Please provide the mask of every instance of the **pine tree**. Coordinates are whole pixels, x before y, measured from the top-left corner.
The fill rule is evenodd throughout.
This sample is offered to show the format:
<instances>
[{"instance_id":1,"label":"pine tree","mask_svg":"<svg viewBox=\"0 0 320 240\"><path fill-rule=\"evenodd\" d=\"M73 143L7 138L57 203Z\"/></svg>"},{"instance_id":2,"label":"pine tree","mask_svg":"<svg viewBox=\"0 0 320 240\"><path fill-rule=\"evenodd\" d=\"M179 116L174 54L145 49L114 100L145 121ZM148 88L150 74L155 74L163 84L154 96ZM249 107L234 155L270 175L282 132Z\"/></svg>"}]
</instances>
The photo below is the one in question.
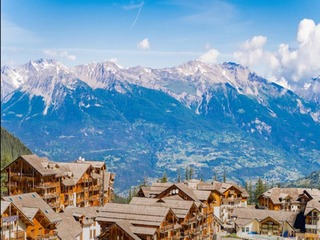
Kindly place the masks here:
<instances>
[{"instance_id":1,"label":"pine tree","mask_svg":"<svg viewBox=\"0 0 320 240\"><path fill-rule=\"evenodd\" d=\"M226 171L224 167L223 181L225 184L226 180Z\"/></svg>"},{"instance_id":2,"label":"pine tree","mask_svg":"<svg viewBox=\"0 0 320 240\"><path fill-rule=\"evenodd\" d=\"M254 198L255 198L254 200L256 201L261 194L265 192L265 186L262 180L259 178L255 186Z\"/></svg>"},{"instance_id":3,"label":"pine tree","mask_svg":"<svg viewBox=\"0 0 320 240\"><path fill-rule=\"evenodd\" d=\"M188 178L189 176L189 171L188 166L186 166L185 173L185 179L186 181L190 179Z\"/></svg>"},{"instance_id":4,"label":"pine tree","mask_svg":"<svg viewBox=\"0 0 320 240\"><path fill-rule=\"evenodd\" d=\"M168 182L167 175L165 171L164 170L163 176L160 181L163 183L164 183Z\"/></svg>"},{"instance_id":5,"label":"pine tree","mask_svg":"<svg viewBox=\"0 0 320 240\"><path fill-rule=\"evenodd\" d=\"M247 191L249 195L249 199L248 200L249 204L252 204L254 202L253 189L252 181L250 181L248 185L248 187Z\"/></svg>"},{"instance_id":6,"label":"pine tree","mask_svg":"<svg viewBox=\"0 0 320 240\"><path fill-rule=\"evenodd\" d=\"M177 182L180 183L181 181L181 170L179 166L177 174Z\"/></svg>"},{"instance_id":7,"label":"pine tree","mask_svg":"<svg viewBox=\"0 0 320 240\"><path fill-rule=\"evenodd\" d=\"M217 181L217 171L215 169L214 172L213 181Z\"/></svg>"},{"instance_id":8,"label":"pine tree","mask_svg":"<svg viewBox=\"0 0 320 240\"><path fill-rule=\"evenodd\" d=\"M191 165L189 168L189 177L187 178L192 179L193 179L194 171L193 167Z\"/></svg>"}]
</instances>

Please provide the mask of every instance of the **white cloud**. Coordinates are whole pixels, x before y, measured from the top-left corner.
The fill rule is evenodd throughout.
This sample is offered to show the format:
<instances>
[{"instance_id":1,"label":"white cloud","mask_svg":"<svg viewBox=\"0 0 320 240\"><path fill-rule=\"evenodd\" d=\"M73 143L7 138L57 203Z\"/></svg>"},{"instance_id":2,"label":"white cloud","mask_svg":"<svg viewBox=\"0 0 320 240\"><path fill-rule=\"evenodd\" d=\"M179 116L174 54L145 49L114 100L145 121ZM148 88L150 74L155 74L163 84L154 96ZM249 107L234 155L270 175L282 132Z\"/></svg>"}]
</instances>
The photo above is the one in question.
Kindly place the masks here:
<instances>
[{"instance_id":1,"label":"white cloud","mask_svg":"<svg viewBox=\"0 0 320 240\"><path fill-rule=\"evenodd\" d=\"M43 51L44 54L50 57L54 57L55 58L60 57L65 58L72 61L76 60L76 56L74 55L69 54L68 51L60 51L49 49L47 49Z\"/></svg>"},{"instance_id":2,"label":"white cloud","mask_svg":"<svg viewBox=\"0 0 320 240\"><path fill-rule=\"evenodd\" d=\"M139 42L137 46L139 49L146 50L150 49L150 43L148 39L149 38L146 38L144 39L140 42Z\"/></svg>"},{"instance_id":3,"label":"white cloud","mask_svg":"<svg viewBox=\"0 0 320 240\"><path fill-rule=\"evenodd\" d=\"M280 44L277 52L266 51L264 47L267 41L267 38L263 36L256 36L245 42L242 46L240 51L234 53L235 59L244 65L255 68L264 68L269 76L273 76L280 83L284 85L291 82L300 83L307 81L311 78L319 75L320 71L320 23L316 25L314 21L309 19L303 19L298 26L297 37L296 39L298 44L296 48L292 48L287 44Z\"/></svg>"},{"instance_id":4,"label":"white cloud","mask_svg":"<svg viewBox=\"0 0 320 240\"><path fill-rule=\"evenodd\" d=\"M209 50L205 53L199 57L199 60L204 62L211 63L216 63L217 57L219 56L219 52L215 49L211 49Z\"/></svg>"},{"instance_id":5,"label":"white cloud","mask_svg":"<svg viewBox=\"0 0 320 240\"><path fill-rule=\"evenodd\" d=\"M1 17L1 40L2 44L15 43L35 43L40 41L40 40L36 35L35 33L23 28L8 20L3 17Z\"/></svg>"}]
</instances>

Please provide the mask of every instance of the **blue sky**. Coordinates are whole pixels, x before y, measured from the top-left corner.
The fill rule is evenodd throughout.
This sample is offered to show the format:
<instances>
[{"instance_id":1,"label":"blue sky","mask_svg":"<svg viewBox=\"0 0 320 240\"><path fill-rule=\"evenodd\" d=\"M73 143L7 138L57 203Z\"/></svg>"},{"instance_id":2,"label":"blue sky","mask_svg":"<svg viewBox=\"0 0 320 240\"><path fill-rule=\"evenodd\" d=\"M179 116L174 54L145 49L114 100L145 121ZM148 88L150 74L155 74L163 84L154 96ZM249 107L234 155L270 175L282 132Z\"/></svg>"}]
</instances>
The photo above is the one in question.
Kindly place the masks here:
<instances>
[{"instance_id":1,"label":"blue sky","mask_svg":"<svg viewBox=\"0 0 320 240\"><path fill-rule=\"evenodd\" d=\"M290 49L300 48L297 42L297 30L300 22L304 19L311 19L318 27L320 20L320 0L230 0L226 1L208 0L198 0L120 1L98 0L78 1L64 0L1 0L1 54L2 64L21 64L37 58L54 58L69 66L86 63L103 61L111 59L126 67L141 65L151 67L169 67L178 65L189 60L200 58L208 51L207 57L202 58L212 62L235 61L245 64L262 71L267 63L262 61L261 66L255 66L244 56L251 47L245 47L246 41L249 45L254 36L262 36L266 39L256 39L259 47L263 48L263 56L277 52L281 43L287 44ZM234 55L238 51L242 51L242 54Z\"/></svg>"}]
</instances>

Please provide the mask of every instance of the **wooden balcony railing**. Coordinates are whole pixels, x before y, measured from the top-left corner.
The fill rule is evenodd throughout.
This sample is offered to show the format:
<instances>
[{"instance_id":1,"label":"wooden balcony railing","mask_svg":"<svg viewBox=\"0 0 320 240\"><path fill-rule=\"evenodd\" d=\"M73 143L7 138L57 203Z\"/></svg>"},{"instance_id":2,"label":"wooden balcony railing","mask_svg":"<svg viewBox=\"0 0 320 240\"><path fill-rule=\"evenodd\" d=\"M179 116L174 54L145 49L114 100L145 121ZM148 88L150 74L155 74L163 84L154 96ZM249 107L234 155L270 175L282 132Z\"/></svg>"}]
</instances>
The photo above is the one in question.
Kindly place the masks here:
<instances>
[{"instance_id":1,"label":"wooden balcony railing","mask_svg":"<svg viewBox=\"0 0 320 240\"><path fill-rule=\"evenodd\" d=\"M50 233L37 235L30 233L27 234L27 237L32 238L30 239L41 240L52 240L59 239L57 232L52 232L54 233Z\"/></svg>"},{"instance_id":2,"label":"wooden balcony railing","mask_svg":"<svg viewBox=\"0 0 320 240\"><path fill-rule=\"evenodd\" d=\"M34 188L38 188L45 189L58 187L60 184L59 182L45 182L47 183L43 183L35 185Z\"/></svg>"},{"instance_id":3,"label":"wooden balcony railing","mask_svg":"<svg viewBox=\"0 0 320 240\"><path fill-rule=\"evenodd\" d=\"M59 193L48 193L41 196L41 197L45 199L55 198L59 197Z\"/></svg>"},{"instance_id":4,"label":"wooden balcony railing","mask_svg":"<svg viewBox=\"0 0 320 240\"><path fill-rule=\"evenodd\" d=\"M100 191L101 187L100 185L96 185L94 186L90 186L89 190L92 191Z\"/></svg>"},{"instance_id":5,"label":"wooden balcony railing","mask_svg":"<svg viewBox=\"0 0 320 240\"><path fill-rule=\"evenodd\" d=\"M49 202L48 205L53 208L55 208L59 207L60 203L61 202Z\"/></svg>"}]
</instances>

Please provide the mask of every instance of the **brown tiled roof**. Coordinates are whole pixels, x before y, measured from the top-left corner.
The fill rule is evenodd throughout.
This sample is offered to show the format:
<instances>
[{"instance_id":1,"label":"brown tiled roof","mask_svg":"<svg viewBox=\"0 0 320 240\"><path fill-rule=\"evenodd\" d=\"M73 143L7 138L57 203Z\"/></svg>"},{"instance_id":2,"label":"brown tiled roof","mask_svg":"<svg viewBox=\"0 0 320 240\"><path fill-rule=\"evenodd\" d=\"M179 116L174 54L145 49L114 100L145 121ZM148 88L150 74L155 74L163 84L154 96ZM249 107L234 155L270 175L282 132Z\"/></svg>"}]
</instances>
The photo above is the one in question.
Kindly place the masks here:
<instances>
[{"instance_id":1,"label":"brown tiled roof","mask_svg":"<svg viewBox=\"0 0 320 240\"><path fill-rule=\"evenodd\" d=\"M135 240L142 240L132 231L133 225L131 225L128 221L122 220L119 221L115 222L114 224L118 225L122 230L126 232L129 236Z\"/></svg>"},{"instance_id":2,"label":"brown tiled roof","mask_svg":"<svg viewBox=\"0 0 320 240\"><path fill-rule=\"evenodd\" d=\"M101 208L97 207L82 207L82 208L71 206L69 206L63 210L67 213L73 214L76 213L80 214L84 216L92 218L96 218L98 215L98 210Z\"/></svg>"},{"instance_id":3,"label":"brown tiled roof","mask_svg":"<svg viewBox=\"0 0 320 240\"><path fill-rule=\"evenodd\" d=\"M307 215L311 212L310 211L314 210L315 209L320 212L320 197L318 198L316 198L311 200L307 202L306 208L304 214Z\"/></svg>"},{"instance_id":4,"label":"brown tiled roof","mask_svg":"<svg viewBox=\"0 0 320 240\"><path fill-rule=\"evenodd\" d=\"M135 226L131 225L130 228L134 234L141 235L147 235L152 236L156 233L157 229L155 228L149 227L145 227Z\"/></svg>"},{"instance_id":5,"label":"brown tiled roof","mask_svg":"<svg viewBox=\"0 0 320 240\"><path fill-rule=\"evenodd\" d=\"M51 162L46 158L37 157L39 156L32 154L34 155L21 155L20 157L30 164L30 165L34 167L36 171L38 171L41 175L46 176L51 175L55 175L61 171L57 166L55 163Z\"/></svg>"},{"instance_id":6,"label":"brown tiled roof","mask_svg":"<svg viewBox=\"0 0 320 240\"><path fill-rule=\"evenodd\" d=\"M121 220L126 220L133 224L137 225L160 226L160 225L167 215L169 213L170 209L166 207L158 206L152 206L146 207L141 205L127 204L107 203L102 209L101 207L98 214L97 221L115 222Z\"/></svg>"},{"instance_id":7,"label":"brown tiled roof","mask_svg":"<svg viewBox=\"0 0 320 240\"><path fill-rule=\"evenodd\" d=\"M208 199L211 194L211 192L209 191L205 191L195 190L193 191L196 196L200 201L204 201L208 200Z\"/></svg>"},{"instance_id":8,"label":"brown tiled roof","mask_svg":"<svg viewBox=\"0 0 320 240\"><path fill-rule=\"evenodd\" d=\"M82 160L77 160L73 162L78 163L84 164L82 163L89 164L93 167L96 168L102 168L105 164L105 162L101 161L95 161L87 160L81 161Z\"/></svg>"},{"instance_id":9,"label":"brown tiled roof","mask_svg":"<svg viewBox=\"0 0 320 240\"><path fill-rule=\"evenodd\" d=\"M295 220L298 213L296 212L275 211L271 210L250 209L244 208L235 208L233 211L232 215L237 216L236 223L238 226L242 226L256 219L259 221L266 219L267 217L271 217L272 218L281 224L286 221L293 227L294 225Z\"/></svg>"},{"instance_id":10,"label":"brown tiled roof","mask_svg":"<svg viewBox=\"0 0 320 240\"><path fill-rule=\"evenodd\" d=\"M169 182L165 183L156 183L158 182L154 183L153 182L152 186L150 186L149 190L149 194L152 195L157 195L162 192L169 187L173 185L174 184Z\"/></svg>"},{"instance_id":11,"label":"brown tiled roof","mask_svg":"<svg viewBox=\"0 0 320 240\"><path fill-rule=\"evenodd\" d=\"M182 200L176 200L165 198L161 199L151 198L137 197L133 197L130 203L131 204L146 206L161 206L171 208L174 213L177 217L181 219L181 218L184 219L190 210L194 203L193 201Z\"/></svg>"},{"instance_id":12,"label":"brown tiled roof","mask_svg":"<svg viewBox=\"0 0 320 240\"><path fill-rule=\"evenodd\" d=\"M22 212L26 215L23 210L23 209L30 208L36 208L41 210L42 212L52 223L59 222L61 219L58 214L54 212L50 206L37 194L37 193L33 192L32 193L28 193L3 197L4 200L7 201L11 202Z\"/></svg>"},{"instance_id":13,"label":"brown tiled roof","mask_svg":"<svg viewBox=\"0 0 320 240\"><path fill-rule=\"evenodd\" d=\"M57 229L58 235L60 238L60 239L67 240L73 240L77 238L82 232L82 229L81 224L77 221L75 219L72 215L72 214L67 213L63 212L65 213L59 213L60 218L62 219L61 223L57 225Z\"/></svg>"},{"instance_id":14,"label":"brown tiled roof","mask_svg":"<svg viewBox=\"0 0 320 240\"><path fill-rule=\"evenodd\" d=\"M83 175L88 169L88 168L93 167L89 164L81 163L59 163L60 168L64 171L67 172L72 172L72 175L74 175L70 178L66 178L62 180L62 183L67 186L74 185L78 184L77 183Z\"/></svg>"},{"instance_id":15,"label":"brown tiled roof","mask_svg":"<svg viewBox=\"0 0 320 240\"><path fill-rule=\"evenodd\" d=\"M1 199L1 216L6 210L7 209L8 209L11 203L7 201L2 201Z\"/></svg>"},{"instance_id":16,"label":"brown tiled roof","mask_svg":"<svg viewBox=\"0 0 320 240\"><path fill-rule=\"evenodd\" d=\"M300 195L304 194L304 191L308 191L306 192L315 194L317 192L310 189L302 188L275 188L277 187L270 189L263 193L261 196L264 197L270 198L271 200L274 204L278 204L282 202L281 201L280 199L283 199L289 197L294 201L298 200L300 197Z\"/></svg>"}]
</instances>

